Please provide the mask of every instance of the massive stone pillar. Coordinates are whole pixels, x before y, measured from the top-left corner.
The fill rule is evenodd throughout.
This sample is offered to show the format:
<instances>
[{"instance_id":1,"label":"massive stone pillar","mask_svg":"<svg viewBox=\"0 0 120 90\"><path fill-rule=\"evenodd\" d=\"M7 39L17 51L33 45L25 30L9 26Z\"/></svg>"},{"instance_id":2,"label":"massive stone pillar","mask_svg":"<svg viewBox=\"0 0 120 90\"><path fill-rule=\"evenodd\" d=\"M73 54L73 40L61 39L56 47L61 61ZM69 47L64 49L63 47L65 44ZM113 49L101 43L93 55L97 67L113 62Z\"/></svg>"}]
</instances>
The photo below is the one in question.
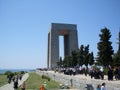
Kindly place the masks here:
<instances>
[{"instance_id":1,"label":"massive stone pillar","mask_svg":"<svg viewBox=\"0 0 120 90\"><path fill-rule=\"evenodd\" d=\"M70 53L74 50L78 50L78 39L77 30L77 26L74 24L64 24L56 23L52 23L51 26L50 30L48 34L48 48L47 63L47 67L49 68L53 68L57 66L57 62L59 61L59 35L65 36L64 37L64 57L72 54Z\"/></svg>"}]
</instances>

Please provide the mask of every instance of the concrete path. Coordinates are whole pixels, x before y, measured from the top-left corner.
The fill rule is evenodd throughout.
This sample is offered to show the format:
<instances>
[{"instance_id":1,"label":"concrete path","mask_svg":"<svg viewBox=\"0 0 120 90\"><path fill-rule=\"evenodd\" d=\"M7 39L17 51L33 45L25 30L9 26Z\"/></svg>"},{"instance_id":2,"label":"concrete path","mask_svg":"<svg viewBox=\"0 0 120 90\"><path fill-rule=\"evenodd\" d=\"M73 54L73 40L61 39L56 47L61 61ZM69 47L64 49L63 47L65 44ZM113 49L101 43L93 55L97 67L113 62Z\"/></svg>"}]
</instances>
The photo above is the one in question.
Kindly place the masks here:
<instances>
[{"instance_id":1,"label":"concrete path","mask_svg":"<svg viewBox=\"0 0 120 90\"><path fill-rule=\"evenodd\" d=\"M1 87L0 86L0 90L14 90L13 86L13 82L9 83L11 84L7 84ZM24 82L22 81L26 81L29 76L29 74L27 73L23 75L22 80L19 80L18 84L19 83L18 87L19 86Z\"/></svg>"}]
</instances>

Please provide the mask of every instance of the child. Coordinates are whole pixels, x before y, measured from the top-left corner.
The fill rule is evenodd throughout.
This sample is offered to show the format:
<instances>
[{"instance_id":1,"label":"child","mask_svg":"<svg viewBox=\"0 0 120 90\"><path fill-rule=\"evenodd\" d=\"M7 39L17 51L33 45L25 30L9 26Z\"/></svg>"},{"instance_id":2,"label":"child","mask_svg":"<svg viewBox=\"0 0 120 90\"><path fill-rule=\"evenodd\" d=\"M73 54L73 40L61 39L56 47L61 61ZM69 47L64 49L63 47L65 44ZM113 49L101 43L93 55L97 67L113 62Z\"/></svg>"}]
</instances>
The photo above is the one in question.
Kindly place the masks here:
<instances>
[{"instance_id":1,"label":"child","mask_svg":"<svg viewBox=\"0 0 120 90\"><path fill-rule=\"evenodd\" d=\"M98 84L96 90L101 90L101 86L102 85Z\"/></svg>"}]
</instances>

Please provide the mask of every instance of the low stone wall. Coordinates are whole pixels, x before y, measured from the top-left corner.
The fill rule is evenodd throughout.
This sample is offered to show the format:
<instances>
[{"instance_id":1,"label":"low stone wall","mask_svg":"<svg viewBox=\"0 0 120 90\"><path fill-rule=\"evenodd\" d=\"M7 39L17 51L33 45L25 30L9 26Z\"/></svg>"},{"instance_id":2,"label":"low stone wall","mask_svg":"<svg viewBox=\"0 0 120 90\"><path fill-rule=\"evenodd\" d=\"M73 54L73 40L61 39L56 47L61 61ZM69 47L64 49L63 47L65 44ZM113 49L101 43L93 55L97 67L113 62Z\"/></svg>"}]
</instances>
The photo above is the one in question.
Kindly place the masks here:
<instances>
[{"instance_id":1,"label":"low stone wall","mask_svg":"<svg viewBox=\"0 0 120 90\"><path fill-rule=\"evenodd\" d=\"M96 88L98 84L102 84L104 81L106 84L106 90L120 90L120 81L113 81L101 80L91 79L87 79L83 77L83 78L78 76L78 77L73 76L65 75L62 73L56 73L52 71L44 71L36 70L36 73L40 75L45 75L49 77L53 80L57 81L70 86L78 89L79 90L88 90L88 89L87 88L87 87L91 88L89 90L95 90L96 90Z\"/></svg>"}]
</instances>

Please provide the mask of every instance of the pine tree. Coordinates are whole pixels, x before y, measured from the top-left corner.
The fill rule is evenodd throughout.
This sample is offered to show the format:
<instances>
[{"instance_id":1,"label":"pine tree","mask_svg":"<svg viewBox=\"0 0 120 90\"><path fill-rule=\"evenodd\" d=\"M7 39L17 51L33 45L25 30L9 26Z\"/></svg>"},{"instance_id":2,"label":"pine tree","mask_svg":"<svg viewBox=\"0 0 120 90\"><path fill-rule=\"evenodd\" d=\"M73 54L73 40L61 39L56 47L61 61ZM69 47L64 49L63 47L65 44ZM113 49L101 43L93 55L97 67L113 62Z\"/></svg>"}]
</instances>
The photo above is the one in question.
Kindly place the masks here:
<instances>
[{"instance_id":1,"label":"pine tree","mask_svg":"<svg viewBox=\"0 0 120 90\"><path fill-rule=\"evenodd\" d=\"M117 53L114 54L113 59L114 60L113 63L115 66L120 66L120 31L118 37L119 37L118 40L118 49Z\"/></svg>"},{"instance_id":2,"label":"pine tree","mask_svg":"<svg viewBox=\"0 0 120 90\"><path fill-rule=\"evenodd\" d=\"M89 65L90 65L94 64L94 56L92 51L90 54L89 52Z\"/></svg>"},{"instance_id":3,"label":"pine tree","mask_svg":"<svg viewBox=\"0 0 120 90\"><path fill-rule=\"evenodd\" d=\"M89 65L90 65L94 64L94 59L93 52L90 53L89 50L89 45L86 45L88 46L81 45L79 50L78 57L78 62L79 66L82 66L84 63L87 67L89 63Z\"/></svg>"},{"instance_id":4,"label":"pine tree","mask_svg":"<svg viewBox=\"0 0 120 90\"><path fill-rule=\"evenodd\" d=\"M81 45L79 50L78 57L78 62L79 66L82 66L84 62L83 61L83 57L84 49L84 45Z\"/></svg>"},{"instance_id":5,"label":"pine tree","mask_svg":"<svg viewBox=\"0 0 120 90\"><path fill-rule=\"evenodd\" d=\"M84 55L83 53L84 58L83 56L84 63L87 67L89 63L89 45L87 45L84 50Z\"/></svg>"},{"instance_id":6,"label":"pine tree","mask_svg":"<svg viewBox=\"0 0 120 90\"><path fill-rule=\"evenodd\" d=\"M102 29L101 30L101 34L99 34L100 40L100 42L98 42L98 58L97 58L99 63L101 63L101 65L106 66L107 66L111 65L112 61L112 56L114 51L113 50L112 45L111 47L112 42L110 41L111 35L110 31L108 30L110 29L104 28Z\"/></svg>"},{"instance_id":7,"label":"pine tree","mask_svg":"<svg viewBox=\"0 0 120 90\"><path fill-rule=\"evenodd\" d=\"M118 51L117 52L120 58L120 33L119 31L119 35L118 38L119 36L118 41Z\"/></svg>"},{"instance_id":8,"label":"pine tree","mask_svg":"<svg viewBox=\"0 0 120 90\"><path fill-rule=\"evenodd\" d=\"M77 57L78 53L77 51L72 51L72 67L77 66L78 56Z\"/></svg>"},{"instance_id":9,"label":"pine tree","mask_svg":"<svg viewBox=\"0 0 120 90\"><path fill-rule=\"evenodd\" d=\"M63 61L63 67L71 67L72 65L72 57L70 56L66 56Z\"/></svg>"}]
</instances>

